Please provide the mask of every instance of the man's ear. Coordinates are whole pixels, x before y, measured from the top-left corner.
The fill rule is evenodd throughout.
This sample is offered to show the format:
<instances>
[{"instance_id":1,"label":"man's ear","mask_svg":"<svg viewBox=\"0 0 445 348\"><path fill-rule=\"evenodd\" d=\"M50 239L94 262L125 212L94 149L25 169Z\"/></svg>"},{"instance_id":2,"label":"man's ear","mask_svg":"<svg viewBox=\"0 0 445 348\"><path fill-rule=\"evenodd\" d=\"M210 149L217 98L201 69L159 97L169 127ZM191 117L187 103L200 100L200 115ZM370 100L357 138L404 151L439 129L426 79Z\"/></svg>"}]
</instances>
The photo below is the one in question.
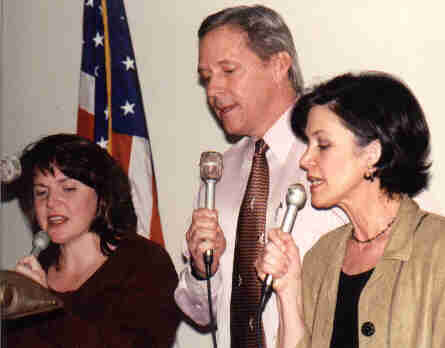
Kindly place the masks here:
<instances>
[{"instance_id":1,"label":"man's ear","mask_svg":"<svg viewBox=\"0 0 445 348\"><path fill-rule=\"evenodd\" d=\"M368 167L370 168L374 167L379 160L381 156L382 152L382 147L380 141L381 140L376 139L369 143L366 147L367 159L368 163Z\"/></svg>"},{"instance_id":2,"label":"man's ear","mask_svg":"<svg viewBox=\"0 0 445 348\"><path fill-rule=\"evenodd\" d=\"M288 72L291 67L292 63L292 59L287 51L281 51L276 53L270 58L270 62L272 65L274 82L279 83L284 80L288 80Z\"/></svg>"}]
</instances>

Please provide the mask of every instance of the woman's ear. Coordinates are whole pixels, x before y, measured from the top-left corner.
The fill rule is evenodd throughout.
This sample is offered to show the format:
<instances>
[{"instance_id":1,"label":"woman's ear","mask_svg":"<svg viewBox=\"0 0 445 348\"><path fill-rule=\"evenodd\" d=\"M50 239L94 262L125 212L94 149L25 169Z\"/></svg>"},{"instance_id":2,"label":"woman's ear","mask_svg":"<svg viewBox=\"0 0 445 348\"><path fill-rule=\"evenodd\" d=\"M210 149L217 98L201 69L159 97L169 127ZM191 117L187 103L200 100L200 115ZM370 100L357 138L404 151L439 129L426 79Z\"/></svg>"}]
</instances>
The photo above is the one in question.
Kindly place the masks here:
<instances>
[{"instance_id":1,"label":"woman's ear","mask_svg":"<svg viewBox=\"0 0 445 348\"><path fill-rule=\"evenodd\" d=\"M381 141L377 139L375 140L374 140L366 146L367 159L368 163L367 163L369 168L370 168L374 167L379 160L381 156L382 152L382 147L380 142Z\"/></svg>"}]
</instances>

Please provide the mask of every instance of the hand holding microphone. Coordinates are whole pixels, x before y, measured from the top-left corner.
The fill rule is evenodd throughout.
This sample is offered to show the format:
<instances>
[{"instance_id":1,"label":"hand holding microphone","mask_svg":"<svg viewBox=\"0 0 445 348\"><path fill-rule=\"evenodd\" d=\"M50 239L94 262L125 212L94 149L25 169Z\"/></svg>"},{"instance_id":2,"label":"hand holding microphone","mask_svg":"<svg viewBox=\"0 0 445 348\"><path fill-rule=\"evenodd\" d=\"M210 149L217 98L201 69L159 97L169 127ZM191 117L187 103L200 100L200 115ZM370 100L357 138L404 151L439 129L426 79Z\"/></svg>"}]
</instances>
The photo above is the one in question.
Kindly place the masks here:
<instances>
[{"instance_id":1,"label":"hand holding microphone","mask_svg":"<svg viewBox=\"0 0 445 348\"><path fill-rule=\"evenodd\" d=\"M46 275L44 271L35 259L31 258L31 255L37 258L40 253L49 245L50 239L45 231L40 231L34 235L33 242L33 247L31 253L20 261L17 265L16 272L7 270L1 271L0 296L1 318L13 319L48 311L63 307L63 302L47 290Z\"/></svg>"},{"instance_id":2,"label":"hand holding microphone","mask_svg":"<svg viewBox=\"0 0 445 348\"><path fill-rule=\"evenodd\" d=\"M286 233L291 233L294 224L299 210L303 208L306 202L306 194L303 185L297 183L290 186L287 193L286 198L287 207L281 226L281 230ZM264 308L266 300L267 295L271 290L273 282L273 278L270 274L266 274L263 285L264 289L264 295L261 301L262 303L260 304L261 308Z\"/></svg>"},{"instance_id":3,"label":"hand holding microphone","mask_svg":"<svg viewBox=\"0 0 445 348\"><path fill-rule=\"evenodd\" d=\"M47 288L46 279L46 275L40 264L36 260L40 253L49 246L50 239L46 231L41 230L34 235L32 243L32 249L29 255L25 257L18 262L16 267L16 271L25 275L29 277L43 286Z\"/></svg>"}]
</instances>

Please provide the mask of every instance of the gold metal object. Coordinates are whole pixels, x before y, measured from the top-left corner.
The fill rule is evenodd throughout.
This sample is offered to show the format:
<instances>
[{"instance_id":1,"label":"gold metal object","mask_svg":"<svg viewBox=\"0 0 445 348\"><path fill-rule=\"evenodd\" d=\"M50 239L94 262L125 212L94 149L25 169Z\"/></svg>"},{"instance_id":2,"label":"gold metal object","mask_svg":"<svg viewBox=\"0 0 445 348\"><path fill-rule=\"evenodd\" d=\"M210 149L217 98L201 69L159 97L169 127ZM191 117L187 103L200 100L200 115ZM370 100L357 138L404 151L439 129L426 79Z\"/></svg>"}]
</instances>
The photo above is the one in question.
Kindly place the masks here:
<instances>
[{"instance_id":1,"label":"gold metal object","mask_svg":"<svg viewBox=\"0 0 445 348\"><path fill-rule=\"evenodd\" d=\"M63 302L48 290L33 280L21 274L14 271L4 270L0 270L0 307L1 319L13 319L39 313L51 311L63 307Z\"/></svg>"}]
</instances>

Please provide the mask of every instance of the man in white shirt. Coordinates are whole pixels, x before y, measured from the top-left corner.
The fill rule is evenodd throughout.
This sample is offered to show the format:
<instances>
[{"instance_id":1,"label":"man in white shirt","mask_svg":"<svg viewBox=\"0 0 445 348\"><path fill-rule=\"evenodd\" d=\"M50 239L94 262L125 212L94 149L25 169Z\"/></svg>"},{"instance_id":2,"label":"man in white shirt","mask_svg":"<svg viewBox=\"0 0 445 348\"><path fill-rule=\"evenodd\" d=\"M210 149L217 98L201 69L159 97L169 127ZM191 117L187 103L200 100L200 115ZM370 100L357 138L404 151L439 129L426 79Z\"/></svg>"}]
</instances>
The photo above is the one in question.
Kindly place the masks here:
<instances>
[{"instance_id":1,"label":"man in white shirt","mask_svg":"<svg viewBox=\"0 0 445 348\"><path fill-rule=\"evenodd\" d=\"M289 185L299 182L308 187L305 174L299 167L298 162L306 146L293 135L289 122L293 105L302 91L303 83L291 33L279 14L268 8L261 6L240 6L223 10L206 18L199 29L199 58L198 71L201 82L206 91L208 103L228 134L244 137L223 155L224 170L222 178L216 186L215 210L201 208L194 210L191 224L186 234L187 248L184 255L190 260L180 275L180 281L175 294L176 301L180 308L198 324L207 325L210 319L207 297L203 253L209 249L214 249L214 258L212 266L212 295L218 330L218 346L245 348L231 337L231 326L230 317L231 309L232 277L237 230L238 213L243 199L252 164L255 142L262 138L269 147L266 156L269 172L269 188L265 229L280 226L286 207L285 196ZM344 216L335 211L317 211L307 204L299 213L292 234L303 255L318 239L322 234L346 222ZM274 347L278 325L277 305L272 295L263 314L263 323L266 347ZM255 319L246 316L246 322Z\"/></svg>"}]
</instances>

